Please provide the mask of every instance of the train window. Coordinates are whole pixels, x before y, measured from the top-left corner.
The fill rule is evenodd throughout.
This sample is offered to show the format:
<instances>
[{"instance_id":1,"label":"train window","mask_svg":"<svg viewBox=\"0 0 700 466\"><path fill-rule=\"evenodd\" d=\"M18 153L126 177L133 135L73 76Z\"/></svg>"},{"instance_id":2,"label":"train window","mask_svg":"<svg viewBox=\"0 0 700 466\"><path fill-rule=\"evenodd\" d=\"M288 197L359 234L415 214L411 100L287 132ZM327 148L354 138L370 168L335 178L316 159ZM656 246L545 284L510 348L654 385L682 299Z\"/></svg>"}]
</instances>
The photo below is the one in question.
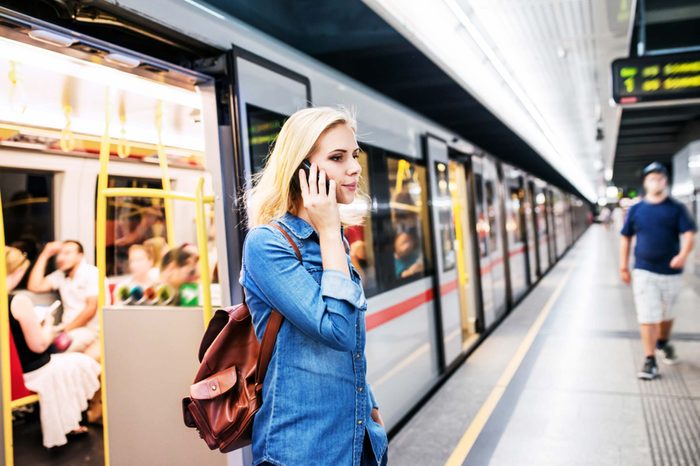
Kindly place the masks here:
<instances>
[{"instance_id":1,"label":"train window","mask_svg":"<svg viewBox=\"0 0 700 466\"><path fill-rule=\"evenodd\" d=\"M498 248L497 240L496 223L497 208L496 207L496 195L494 182L490 180L486 180L484 184L486 207L486 213L489 225L488 234L489 251L496 251Z\"/></svg>"},{"instance_id":2,"label":"train window","mask_svg":"<svg viewBox=\"0 0 700 466\"><path fill-rule=\"evenodd\" d=\"M275 140L288 116L271 111L249 104L246 107L247 113L248 133L252 172L257 173L263 169L272 144Z\"/></svg>"},{"instance_id":3,"label":"train window","mask_svg":"<svg viewBox=\"0 0 700 466\"><path fill-rule=\"evenodd\" d=\"M476 212L477 222L476 226L478 238L480 255L481 258L487 257L490 250L488 240L490 228L487 217L484 210L484 199L483 176L479 173L475 173L474 175L476 195Z\"/></svg>"},{"instance_id":4,"label":"train window","mask_svg":"<svg viewBox=\"0 0 700 466\"><path fill-rule=\"evenodd\" d=\"M438 199L433 200L437 209L439 237L442 247L443 271L447 272L456 268L455 246L454 242L455 234L451 198L449 176L446 163L436 162L435 166L437 182L437 189Z\"/></svg>"},{"instance_id":5,"label":"train window","mask_svg":"<svg viewBox=\"0 0 700 466\"><path fill-rule=\"evenodd\" d=\"M43 247L48 242L54 240L53 210L54 202L52 191L53 175L49 173L7 169L3 167L0 173L0 190L2 194L5 240L7 245L16 247L26 253L29 260L33 263ZM28 274L26 274L20 287L25 287Z\"/></svg>"},{"instance_id":6,"label":"train window","mask_svg":"<svg viewBox=\"0 0 700 466\"><path fill-rule=\"evenodd\" d=\"M520 219L521 203L521 199L524 199L524 191L520 188L516 186L510 186L509 189L510 196L508 212L507 227L507 231L509 239L509 244L513 245L523 241L524 236Z\"/></svg>"},{"instance_id":7,"label":"train window","mask_svg":"<svg viewBox=\"0 0 700 466\"><path fill-rule=\"evenodd\" d=\"M162 255L165 251L167 240L166 235L164 205L162 199L137 197L112 197L107 199L107 215L106 238L107 251L106 258L106 276L129 274L128 263L129 250L132 245L145 244L152 250L154 266L158 264ZM109 188L146 188L159 189L163 186L160 180L155 180L116 176L110 176L108 182Z\"/></svg>"},{"instance_id":8,"label":"train window","mask_svg":"<svg viewBox=\"0 0 700 466\"><path fill-rule=\"evenodd\" d=\"M392 231L393 260L394 270L394 282L425 275L426 271L430 269L432 264L431 249L429 243L429 223L427 207L427 196L426 169L406 159L400 158L387 157L387 162L389 189L389 202Z\"/></svg>"},{"instance_id":9,"label":"train window","mask_svg":"<svg viewBox=\"0 0 700 466\"><path fill-rule=\"evenodd\" d=\"M345 227L344 234L348 242L351 262L360 275L367 295L377 287L377 281L372 223L371 215L366 215L364 224ZM370 179L369 160L366 152L360 150L358 161L362 168L362 174L360 180L360 192L370 195ZM369 203L370 197L358 196L352 205L340 205L341 211L348 209L360 210L368 214L370 207Z\"/></svg>"}]
</instances>

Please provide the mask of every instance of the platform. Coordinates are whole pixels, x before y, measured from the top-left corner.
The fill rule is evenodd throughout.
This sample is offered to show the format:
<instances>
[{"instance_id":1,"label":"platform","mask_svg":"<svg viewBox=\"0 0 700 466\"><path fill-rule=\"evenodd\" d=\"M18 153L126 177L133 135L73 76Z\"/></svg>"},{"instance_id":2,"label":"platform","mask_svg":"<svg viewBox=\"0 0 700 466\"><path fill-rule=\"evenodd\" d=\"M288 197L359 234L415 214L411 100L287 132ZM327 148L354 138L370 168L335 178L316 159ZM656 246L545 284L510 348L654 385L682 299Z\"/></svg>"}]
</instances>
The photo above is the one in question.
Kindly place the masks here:
<instances>
[{"instance_id":1,"label":"platform","mask_svg":"<svg viewBox=\"0 0 700 466\"><path fill-rule=\"evenodd\" d=\"M618 279L617 233L595 224L468 359L418 413L391 441L389 456L392 464L451 465L687 465L700 464L700 321L698 309L700 287L698 278L686 273L673 340L682 363L675 366L660 365L661 378L650 382L638 380L635 376L643 361L631 290Z\"/></svg>"}]
</instances>

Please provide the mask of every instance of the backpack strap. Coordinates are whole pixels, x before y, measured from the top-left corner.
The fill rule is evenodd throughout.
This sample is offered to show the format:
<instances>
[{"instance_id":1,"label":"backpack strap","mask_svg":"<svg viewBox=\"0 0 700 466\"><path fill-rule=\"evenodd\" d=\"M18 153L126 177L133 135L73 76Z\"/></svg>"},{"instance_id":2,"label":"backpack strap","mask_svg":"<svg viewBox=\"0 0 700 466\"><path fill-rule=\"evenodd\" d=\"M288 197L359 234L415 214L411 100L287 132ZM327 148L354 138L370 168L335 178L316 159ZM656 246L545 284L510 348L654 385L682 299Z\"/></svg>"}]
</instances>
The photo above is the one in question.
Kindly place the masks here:
<instances>
[{"instance_id":1,"label":"backpack strap","mask_svg":"<svg viewBox=\"0 0 700 466\"><path fill-rule=\"evenodd\" d=\"M283 316L278 311L273 309L268 320L263 336L257 364L255 378L256 388L261 385L264 380L271 357L275 346L277 335L283 320ZM302 256L296 244L285 230L277 223L271 224L280 231L291 245L299 261L302 262Z\"/></svg>"}]
</instances>

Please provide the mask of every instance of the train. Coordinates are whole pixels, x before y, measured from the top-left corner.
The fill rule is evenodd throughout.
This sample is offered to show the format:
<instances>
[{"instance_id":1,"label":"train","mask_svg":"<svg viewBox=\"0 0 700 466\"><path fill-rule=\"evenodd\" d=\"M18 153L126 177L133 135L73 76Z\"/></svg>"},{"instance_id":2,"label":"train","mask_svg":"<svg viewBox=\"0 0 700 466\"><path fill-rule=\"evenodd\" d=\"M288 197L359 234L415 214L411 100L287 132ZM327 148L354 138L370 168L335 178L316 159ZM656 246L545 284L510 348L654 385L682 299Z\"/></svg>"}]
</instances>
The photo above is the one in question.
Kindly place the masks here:
<instances>
[{"instance_id":1,"label":"train","mask_svg":"<svg viewBox=\"0 0 700 466\"><path fill-rule=\"evenodd\" d=\"M7 242L23 246L32 259L47 241L74 238L84 244L87 262L95 263L96 207L100 144L107 140L110 154L109 187L163 188L165 176L173 190L193 193L200 178L215 197L214 207L208 211L215 305L222 306L243 301L238 280L245 226L240 197L260 169L286 116L305 106L345 106L357 115L363 182L368 199L366 224L346 231L368 297L367 340L368 377L389 431L395 432L421 403L516 306L585 231L590 222L591 206L587 201L490 154L446 128L284 44L232 18L216 18L186 4L174 5L167 16L146 2L125 2L132 13L160 22L185 40L196 38L214 52L185 67L1 7L0 12L0 76L16 76L0 104L0 175ZM127 246L167 233L162 221L166 202L134 197L116 198L107 207L107 287L124 276ZM175 223L172 244L196 243L194 206L175 203L172 213ZM403 240L409 245L402 250L396 245Z\"/></svg>"}]
</instances>

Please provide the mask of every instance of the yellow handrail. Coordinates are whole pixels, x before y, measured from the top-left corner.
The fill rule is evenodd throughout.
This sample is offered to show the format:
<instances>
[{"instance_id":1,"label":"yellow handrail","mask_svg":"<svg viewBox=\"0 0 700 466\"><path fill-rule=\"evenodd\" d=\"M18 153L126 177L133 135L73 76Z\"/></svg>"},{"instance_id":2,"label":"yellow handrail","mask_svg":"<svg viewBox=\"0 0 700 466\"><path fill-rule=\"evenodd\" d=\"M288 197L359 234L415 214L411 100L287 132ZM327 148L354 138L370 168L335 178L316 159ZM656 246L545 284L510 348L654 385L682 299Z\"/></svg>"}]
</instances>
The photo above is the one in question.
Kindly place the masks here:
<instances>
[{"instance_id":1,"label":"yellow handrail","mask_svg":"<svg viewBox=\"0 0 700 466\"><path fill-rule=\"evenodd\" d=\"M192 202L197 202L197 195L193 195L185 193L154 188L130 188L107 188L103 190L106 197L120 197L127 196L134 197L155 198L181 200ZM205 203L213 204L215 199L214 195L209 195L207 196L202 196L202 201Z\"/></svg>"},{"instance_id":2,"label":"yellow handrail","mask_svg":"<svg viewBox=\"0 0 700 466\"><path fill-rule=\"evenodd\" d=\"M195 205L196 213L196 225L198 248L200 253L199 262L201 286L202 286L202 300L204 327L206 327L212 316L211 291L211 279L209 267L208 246L205 211L204 210L205 197L203 193L204 185L204 177L200 177L197 184ZM213 196L206 196L212 198L211 202L213 203Z\"/></svg>"},{"instance_id":3,"label":"yellow handrail","mask_svg":"<svg viewBox=\"0 0 700 466\"><path fill-rule=\"evenodd\" d=\"M109 429L107 403L105 352L104 337L104 315L103 310L105 302L105 295L104 284L106 277L106 220L107 204L106 197L100 194L108 187L108 168L110 153L109 118L110 114L109 105L109 90L108 86L105 90L105 126L100 145L98 184L98 194L96 202L96 265L98 269L98 310L100 330L100 348L102 372L101 387L104 461L105 466L109 466L110 462L109 445Z\"/></svg>"},{"instance_id":4,"label":"yellow handrail","mask_svg":"<svg viewBox=\"0 0 700 466\"><path fill-rule=\"evenodd\" d=\"M5 253L5 244L4 227L1 195L0 198L0 361L2 377L2 404L4 447L4 465L9 466L14 465L13 444L11 394L11 384L9 322L8 293L6 281L7 275Z\"/></svg>"}]
</instances>

